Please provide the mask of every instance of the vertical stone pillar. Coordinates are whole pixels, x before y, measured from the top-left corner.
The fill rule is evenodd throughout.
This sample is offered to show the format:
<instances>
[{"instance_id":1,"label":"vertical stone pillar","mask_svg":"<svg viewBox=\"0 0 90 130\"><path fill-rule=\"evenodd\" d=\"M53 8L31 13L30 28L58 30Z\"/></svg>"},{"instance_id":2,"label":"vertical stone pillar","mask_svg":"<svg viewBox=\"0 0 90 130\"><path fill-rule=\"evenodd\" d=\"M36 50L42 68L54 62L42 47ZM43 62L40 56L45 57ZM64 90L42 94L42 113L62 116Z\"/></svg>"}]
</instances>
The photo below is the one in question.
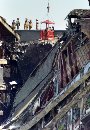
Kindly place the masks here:
<instances>
[{"instance_id":1,"label":"vertical stone pillar","mask_svg":"<svg viewBox=\"0 0 90 130\"><path fill-rule=\"evenodd\" d=\"M84 103L84 99L82 97L80 105L80 120L82 118L83 114Z\"/></svg>"},{"instance_id":2,"label":"vertical stone pillar","mask_svg":"<svg viewBox=\"0 0 90 130\"><path fill-rule=\"evenodd\" d=\"M62 54L60 54L60 88L63 88L63 67L62 58Z\"/></svg>"},{"instance_id":3,"label":"vertical stone pillar","mask_svg":"<svg viewBox=\"0 0 90 130\"><path fill-rule=\"evenodd\" d=\"M88 56L89 58L88 59L90 60L90 51L89 49Z\"/></svg>"},{"instance_id":4,"label":"vertical stone pillar","mask_svg":"<svg viewBox=\"0 0 90 130\"><path fill-rule=\"evenodd\" d=\"M59 48L58 61L58 66L57 79L57 86L58 94L60 92L61 80L61 69L60 71L61 67L61 53Z\"/></svg>"},{"instance_id":5,"label":"vertical stone pillar","mask_svg":"<svg viewBox=\"0 0 90 130\"><path fill-rule=\"evenodd\" d=\"M73 108L71 108L71 130L73 130Z\"/></svg>"},{"instance_id":6,"label":"vertical stone pillar","mask_svg":"<svg viewBox=\"0 0 90 130\"><path fill-rule=\"evenodd\" d=\"M68 45L67 50L68 62L67 67L68 65L68 72L69 80L73 79L72 78L72 64L73 66L71 55L71 49L70 45Z\"/></svg>"},{"instance_id":7,"label":"vertical stone pillar","mask_svg":"<svg viewBox=\"0 0 90 130\"><path fill-rule=\"evenodd\" d=\"M74 43L71 42L71 49L72 53L73 65L73 69L74 75L78 73L77 60L75 52L75 48Z\"/></svg>"},{"instance_id":8,"label":"vertical stone pillar","mask_svg":"<svg viewBox=\"0 0 90 130\"><path fill-rule=\"evenodd\" d=\"M60 59L61 61L60 57L61 58L60 54L61 56L60 50L59 48L58 52L59 50L58 55L58 70L60 70Z\"/></svg>"},{"instance_id":9,"label":"vertical stone pillar","mask_svg":"<svg viewBox=\"0 0 90 130\"><path fill-rule=\"evenodd\" d=\"M42 126L40 127L44 128L45 124L44 117L42 119Z\"/></svg>"},{"instance_id":10,"label":"vertical stone pillar","mask_svg":"<svg viewBox=\"0 0 90 130\"><path fill-rule=\"evenodd\" d=\"M54 107L51 112L52 118L56 117L55 116Z\"/></svg>"},{"instance_id":11,"label":"vertical stone pillar","mask_svg":"<svg viewBox=\"0 0 90 130\"><path fill-rule=\"evenodd\" d=\"M62 60L63 72L63 80L65 86L69 81L66 68L66 64L65 55L63 51L61 54Z\"/></svg>"}]
</instances>

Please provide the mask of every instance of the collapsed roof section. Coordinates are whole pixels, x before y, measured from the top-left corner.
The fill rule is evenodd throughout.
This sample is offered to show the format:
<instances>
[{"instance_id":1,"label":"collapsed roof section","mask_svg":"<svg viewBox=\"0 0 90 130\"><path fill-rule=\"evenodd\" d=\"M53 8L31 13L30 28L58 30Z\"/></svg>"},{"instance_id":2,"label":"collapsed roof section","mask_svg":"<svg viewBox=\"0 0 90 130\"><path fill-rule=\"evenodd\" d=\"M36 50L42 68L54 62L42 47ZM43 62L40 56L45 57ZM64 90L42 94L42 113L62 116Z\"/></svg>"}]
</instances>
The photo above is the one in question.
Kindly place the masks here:
<instances>
[{"instance_id":1,"label":"collapsed roof section","mask_svg":"<svg viewBox=\"0 0 90 130\"><path fill-rule=\"evenodd\" d=\"M68 14L66 18L68 18L68 15L70 17L71 15L71 17L75 16L81 18L90 18L90 10L84 9L75 9L73 10Z\"/></svg>"},{"instance_id":2,"label":"collapsed roof section","mask_svg":"<svg viewBox=\"0 0 90 130\"><path fill-rule=\"evenodd\" d=\"M66 18L68 21L68 29L70 33L71 29L74 29L72 28L76 29L77 28L79 28L81 29L81 33L82 32L88 36L89 39L90 37L90 10L84 9L75 9L73 10L68 14ZM75 26L77 25L77 27L75 28Z\"/></svg>"},{"instance_id":3,"label":"collapsed roof section","mask_svg":"<svg viewBox=\"0 0 90 130\"><path fill-rule=\"evenodd\" d=\"M15 113L16 115L17 111L21 109L21 107L22 107L26 106L27 102L31 99L38 93L41 88L42 90L43 85L50 79L51 79L53 71L52 66L55 56L56 53L59 46L59 44L56 44L50 51L42 61L41 61L30 75L28 79L24 85L21 89L16 95L13 106L15 109Z\"/></svg>"},{"instance_id":4,"label":"collapsed roof section","mask_svg":"<svg viewBox=\"0 0 90 130\"><path fill-rule=\"evenodd\" d=\"M5 40L3 41L9 42L14 41L16 38L16 40L20 40L20 36L16 33L6 21L3 17L0 16L0 40Z\"/></svg>"}]
</instances>

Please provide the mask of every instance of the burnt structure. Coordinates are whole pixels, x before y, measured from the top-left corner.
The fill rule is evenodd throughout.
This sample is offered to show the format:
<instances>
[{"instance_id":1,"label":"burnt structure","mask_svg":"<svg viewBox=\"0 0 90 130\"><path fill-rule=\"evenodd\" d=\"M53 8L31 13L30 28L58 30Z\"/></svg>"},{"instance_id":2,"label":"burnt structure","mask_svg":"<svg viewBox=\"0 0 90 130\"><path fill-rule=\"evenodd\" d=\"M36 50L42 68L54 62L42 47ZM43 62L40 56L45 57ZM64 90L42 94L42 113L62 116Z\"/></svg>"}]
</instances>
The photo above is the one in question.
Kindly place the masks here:
<instances>
[{"instance_id":1,"label":"burnt structure","mask_svg":"<svg viewBox=\"0 0 90 130\"><path fill-rule=\"evenodd\" d=\"M78 9L70 12L67 17L68 23L68 27L66 31L63 35L58 41L57 43L47 55L38 65L30 75L28 79L20 90L16 95L13 105L13 109L11 117L10 116L8 123L3 127L6 128L10 128L10 126L14 126L14 129L23 130L89 130L90 128L89 122L90 118L90 63L90 28L90 22L89 24L90 18L90 11L88 10L78 10ZM74 21L71 20L74 19Z\"/></svg>"},{"instance_id":2,"label":"burnt structure","mask_svg":"<svg viewBox=\"0 0 90 130\"><path fill-rule=\"evenodd\" d=\"M0 124L6 120L10 115L10 113L12 109L14 99L17 91L21 90L20 89L28 78L33 69L38 65L39 61L41 61L47 54L50 50L51 50L52 46L50 43L44 44L38 44L38 40L37 38L34 42L33 40L29 38L30 39L26 41L23 36L18 34L6 21L3 17L0 17ZM24 32L24 36L29 37L30 34L33 35L33 32L29 33L29 35L28 36L26 32ZM24 40L20 39L23 37ZM34 39L36 38L34 34Z\"/></svg>"},{"instance_id":3,"label":"burnt structure","mask_svg":"<svg viewBox=\"0 0 90 130\"><path fill-rule=\"evenodd\" d=\"M8 42L11 42L16 40L20 40L20 36L16 33L14 31L11 27L6 21L6 19L0 16L0 40Z\"/></svg>"},{"instance_id":4,"label":"burnt structure","mask_svg":"<svg viewBox=\"0 0 90 130\"><path fill-rule=\"evenodd\" d=\"M90 101L89 103L90 97L90 93L89 95L90 89L90 34L88 28L90 27L89 22L90 11L88 10L74 10L70 12L70 13L67 17L68 23L68 27L66 31L63 35L58 41L57 43L48 54L35 69L31 74L26 82L22 88L16 95L13 106L12 117L11 115L10 122L4 127L8 128L12 125L15 125L14 129L27 130L82 130L90 130L89 125ZM72 22L73 17L74 21Z\"/></svg>"},{"instance_id":5,"label":"burnt structure","mask_svg":"<svg viewBox=\"0 0 90 130\"><path fill-rule=\"evenodd\" d=\"M15 71L13 70L12 72L12 66L13 68L13 69L17 69L17 66L15 66L11 65L11 61L13 64L14 60L15 59L10 58L13 56L13 49L12 49L14 45L13 44L14 42L18 40L18 41L20 40L20 36L12 30L11 26L8 24L4 18L0 16L0 123L8 116L9 112L9 111L11 108L11 104L12 104L11 100L13 100L13 96L12 98L13 93L12 92L13 86L12 86L8 83L13 80L12 78L15 73Z\"/></svg>"},{"instance_id":6,"label":"burnt structure","mask_svg":"<svg viewBox=\"0 0 90 130\"><path fill-rule=\"evenodd\" d=\"M68 21L68 28L59 39L57 43L52 48L46 49L46 53L41 58L41 54L37 63L36 61L36 66L34 70L26 75L26 78L22 88L19 88L17 93L14 93L13 97L14 102L12 101L10 102L13 103L13 108L10 115L7 120L3 126L3 128L10 129L21 130L89 130L90 128L90 90L90 10L81 10L77 9L70 12L66 18ZM16 83L22 78L17 76L20 74L16 72L22 72L26 73L23 71L26 66L22 67L22 65L20 65L20 61L24 60L21 63L27 62L27 55L30 59L28 51L30 48L30 52L31 57L34 57L33 53L33 47L26 45L26 48L23 53L21 49L20 49L23 44L16 41L10 52L10 56L13 58L13 62L6 56L7 63L4 59L3 64L9 63L6 65L1 66L0 70L2 75L2 67L6 69L10 66L11 71L10 75ZM6 90L0 90L1 103L4 102L4 95L6 95ZM43 52L41 47L40 51L37 51L36 55L41 52ZM11 94L10 97L12 97L13 92L10 87ZM5 77L4 80L6 84L8 81ZM7 45L11 48L11 42ZM17 67L17 62L19 66L19 70ZM42 46L37 44L36 46ZM1 106L0 106L2 111L2 105ZM40 63L37 65L38 61ZM17 88L15 85L13 87ZM3 56L3 53L0 55ZM11 78L8 79L11 81ZM29 67L27 64L27 68ZM2 81L1 77L0 81ZM31 59L33 62L32 58ZM3 99L2 97L3 94Z\"/></svg>"}]
</instances>

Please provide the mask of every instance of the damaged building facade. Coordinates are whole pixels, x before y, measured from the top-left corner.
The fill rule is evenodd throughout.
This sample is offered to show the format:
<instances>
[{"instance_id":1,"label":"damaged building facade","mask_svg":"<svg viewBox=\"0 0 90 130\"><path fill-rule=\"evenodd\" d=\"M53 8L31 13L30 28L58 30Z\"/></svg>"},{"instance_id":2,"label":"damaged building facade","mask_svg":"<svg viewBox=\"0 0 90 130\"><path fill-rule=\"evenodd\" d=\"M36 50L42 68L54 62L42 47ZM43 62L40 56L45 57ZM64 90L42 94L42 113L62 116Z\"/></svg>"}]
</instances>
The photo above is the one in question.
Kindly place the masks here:
<instances>
[{"instance_id":1,"label":"damaged building facade","mask_svg":"<svg viewBox=\"0 0 90 130\"><path fill-rule=\"evenodd\" d=\"M14 32L10 26L3 17L0 16L0 125L2 121L7 117L8 117L8 114L11 107L11 95L13 95L12 90L13 89L11 85L10 86L10 82L13 80L12 77L15 73L16 74L14 70L15 69L17 69L17 67L13 65L11 68L11 61L13 64L14 60L13 58L12 58L14 54L13 53L13 48L14 50L13 46L15 46L12 44L16 42L14 41L20 40L20 36L16 33Z\"/></svg>"},{"instance_id":2,"label":"damaged building facade","mask_svg":"<svg viewBox=\"0 0 90 130\"><path fill-rule=\"evenodd\" d=\"M29 31L27 29L27 33L25 30L13 30L13 28L7 23L6 19L0 16L0 125L4 122L11 116L10 113L13 107L13 105L14 99L16 94L25 83L33 69L38 65L39 61L41 61L47 54L50 50L51 50L52 46L50 43L44 44L38 44L38 40L40 36L40 31L33 31L35 30ZM63 31L61 31L61 30L59 31L55 31L56 35Z\"/></svg>"},{"instance_id":3,"label":"damaged building facade","mask_svg":"<svg viewBox=\"0 0 90 130\"><path fill-rule=\"evenodd\" d=\"M18 130L89 130L90 128L90 28L90 10L85 10L78 9L71 11L66 18L68 22L68 26L62 37L61 37L55 45L43 59L37 66L29 76L22 88L16 94L13 105L13 109L11 113L11 115L8 119L7 124L4 125L3 128L9 129L11 125L12 127L13 125L13 129Z\"/></svg>"},{"instance_id":4,"label":"damaged building facade","mask_svg":"<svg viewBox=\"0 0 90 130\"><path fill-rule=\"evenodd\" d=\"M49 44L47 45L39 45L36 43L31 44L32 40L33 39L29 39L29 41L23 41L18 33L12 29L12 28L3 17L0 16L0 124L5 121L10 114L10 112L12 109L14 98L17 91L19 91L19 90L25 82L30 73L38 63L47 53L52 47L53 46ZM33 61L33 59L34 55L36 58L35 57ZM27 68L30 67L30 69ZM28 69L25 69L26 68Z\"/></svg>"}]
</instances>

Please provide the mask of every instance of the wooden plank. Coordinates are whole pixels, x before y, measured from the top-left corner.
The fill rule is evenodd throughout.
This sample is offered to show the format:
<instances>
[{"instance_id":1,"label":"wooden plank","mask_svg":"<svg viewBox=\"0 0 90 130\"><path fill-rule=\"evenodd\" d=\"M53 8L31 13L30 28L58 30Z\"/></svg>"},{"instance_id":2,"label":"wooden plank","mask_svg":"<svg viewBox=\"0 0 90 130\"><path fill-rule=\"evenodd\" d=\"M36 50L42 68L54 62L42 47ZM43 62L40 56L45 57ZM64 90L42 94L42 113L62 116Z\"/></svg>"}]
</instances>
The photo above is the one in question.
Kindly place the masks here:
<instances>
[{"instance_id":1,"label":"wooden plank","mask_svg":"<svg viewBox=\"0 0 90 130\"><path fill-rule=\"evenodd\" d=\"M5 27L6 27L7 30L15 37L16 37L17 40L20 40L20 35L19 37L18 33L16 33L6 21L1 17L0 18L0 23Z\"/></svg>"},{"instance_id":2,"label":"wooden plank","mask_svg":"<svg viewBox=\"0 0 90 130\"><path fill-rule=\"evenodd\" d=\"M0 110L0 116L3 116L3 112L4 111Z\"/></svg>"},{"instance_id":3,"label":"wooden plank","mask_svg":"<svg viewBox=\"0 0 90 130\"><path fill-rule=\"evenodd\" d=\"M4 85L0 85L0 90L6 90L6 86Z\"/></svg>"},{"instance_id":4,"label":"wooden plank","mask_svg":"<svg viewBox=\"0 0 90 130\"><path fill-rule=\"evenodd\" d=\"M42 111L31 120L26 124L22 126L21 126L20 130L27 130L31 128L33 126L41 119L52 109L60 102L68 95L82 83L90 76L90 72L89 72L85 75L78 81L67 90L63 95L59 95L56 99L52 99L52 100Z\"/></svg>"},{"instance_id":5,"label":"wooden plank","mask_svg":"<svg viewBox=\"0 0 90 130\"><path fill-rule=\"evenodd\" d=\"M0 64L7 64L7 60L5 59L0 59Z\"/></svg>"},{"instance_id":6,"label":"wooden plank","mask_svg":"<svg viewBox=\"0 0 90 130\"><path fill-rule=\"evenodd\" d=\"M62 119L62 118L70 109L70 108L81 100L83 96L85 96L88 91L90 91L90 86L87 86L89 87L85 90L81 90L83 91L77 93L74 97L72 101L71 99L71 102L70 102L62 108L61 107L61 111L57 114L59 115L56 115L48 126L49 127L42 129L45 130L53 126L53 124L57 122L58 120Z\"/></svg>"}]
</instances>

